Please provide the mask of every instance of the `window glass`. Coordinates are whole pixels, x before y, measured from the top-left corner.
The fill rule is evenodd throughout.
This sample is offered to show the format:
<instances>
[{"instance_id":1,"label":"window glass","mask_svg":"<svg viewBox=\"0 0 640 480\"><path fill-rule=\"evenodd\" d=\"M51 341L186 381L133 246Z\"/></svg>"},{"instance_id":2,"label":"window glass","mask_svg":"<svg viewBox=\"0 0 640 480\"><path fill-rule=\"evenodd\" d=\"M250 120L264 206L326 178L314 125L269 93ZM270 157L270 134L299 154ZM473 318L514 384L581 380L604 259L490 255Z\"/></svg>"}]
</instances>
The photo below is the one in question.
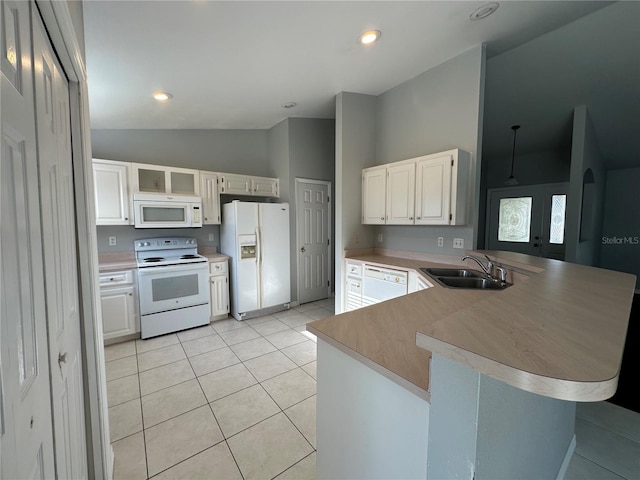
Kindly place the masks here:
<instances>
[{"instance_id":1,"label":"window glass","mask_svg":"<svg viewBox=\"0 0 640 480\"><path fill-rule=\"evenodd\" d=\"M517 198L504 198L500 199L499 212L499 217L498 240L506 242L516 242L525 243L530 241L530 227L531 219L532 197L519 197Z\"/></svg>"},{"instance_id":2,"label":"window glass","mask_svg":"<svg viewBox=\"0 0 640 480\"><path fill-rule=\"evenodd\" d=\"M566 208L566 195L553 195L551 203L550 233L549 238L549 242L553 244L564 244L564 232Z\"/></svg>"}]
</instances>

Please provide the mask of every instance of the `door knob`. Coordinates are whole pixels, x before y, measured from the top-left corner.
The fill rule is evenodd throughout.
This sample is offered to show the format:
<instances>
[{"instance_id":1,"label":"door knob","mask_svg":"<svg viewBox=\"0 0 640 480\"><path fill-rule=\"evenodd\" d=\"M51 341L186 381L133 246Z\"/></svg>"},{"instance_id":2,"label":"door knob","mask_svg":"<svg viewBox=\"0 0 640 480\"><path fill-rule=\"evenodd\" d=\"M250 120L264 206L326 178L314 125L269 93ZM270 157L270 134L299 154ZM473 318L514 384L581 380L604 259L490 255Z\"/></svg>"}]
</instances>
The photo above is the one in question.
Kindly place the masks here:
<instances>
[{"instance_id":1,"label":"door knob","mask_svg":"<svg viewBox=\"0 0 640 480\"><path fill-rule=\"evenodd\" d=\"M301 247L300 251L303 253L305 252L305 247Z\"/></svg>"}]
</instances>

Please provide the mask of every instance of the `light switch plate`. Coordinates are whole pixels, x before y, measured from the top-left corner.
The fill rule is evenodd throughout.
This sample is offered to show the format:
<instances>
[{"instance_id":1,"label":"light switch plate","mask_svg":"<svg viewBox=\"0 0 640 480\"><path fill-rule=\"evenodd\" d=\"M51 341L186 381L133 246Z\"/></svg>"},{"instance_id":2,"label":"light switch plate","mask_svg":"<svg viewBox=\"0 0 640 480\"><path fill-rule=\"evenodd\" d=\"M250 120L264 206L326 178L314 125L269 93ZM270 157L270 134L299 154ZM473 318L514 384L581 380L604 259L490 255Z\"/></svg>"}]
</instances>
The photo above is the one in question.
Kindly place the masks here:
<instances>
[{"instance_id":1,"label":"light switch plate","mask_svg":"<svg viewBox=\"0 0 640 480\"><path fill-rule=\"evenodd\" d=\"M463 249L464 247L464 239L460 238L454 238L453 241L453 248Z\"/></svg>"},{"instance_id":2,"label":"light switch plate","mask_svg":"<svg viewBox=\"0 0 640 480\"><path fill-rule=\"evenodd\" d=\"M378 233L377 236L377 241L380 243L384 242L383 241L383 235L382 233Z\"/></svg>"},{"instance_id":3,"label":"light switch plate","mask_svg":"<svg viewBox=\"0 0 640 480\"><path fill-rule=\"evenodd\" d=\"M208 237L209 241L215 241L215 234L210 232Z\"/></svg>"},{"instance_id":4,"label":"light switch plate","mask_svg":"<svg viewBox=\"0 0 640 480\"><path fill-rule=\"evenodd\" d=\"M117 240L116 236L111 236L107 239L109 240L109 246L116 246L117 244Z\"/></svg>"},{"instance_id":5,"label":"light switch plate","mask_svg":"<svg viewBox=\"0 0 640 480\"><path fill-rule=\"evenodd\" d=\"M443 247L444 245L444 238L442 237L438 237L437 240L437 246L439 247Z\"/></svg>"}]
</instances>

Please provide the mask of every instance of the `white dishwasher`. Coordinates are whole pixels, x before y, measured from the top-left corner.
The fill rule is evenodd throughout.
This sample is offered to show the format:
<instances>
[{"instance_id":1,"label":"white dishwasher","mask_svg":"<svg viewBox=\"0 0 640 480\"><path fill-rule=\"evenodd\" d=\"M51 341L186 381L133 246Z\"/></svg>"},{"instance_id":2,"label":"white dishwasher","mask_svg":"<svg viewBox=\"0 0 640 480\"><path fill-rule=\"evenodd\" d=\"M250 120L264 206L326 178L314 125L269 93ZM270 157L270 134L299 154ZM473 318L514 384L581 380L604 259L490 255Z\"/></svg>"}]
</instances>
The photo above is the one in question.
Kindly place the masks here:
<instances>
[{"instance_id":1,"label":"white dishwasher","mask_svg":"<svg viewBox=\"0 0 640 480\"><path fill-rule=\"evenodd\" d=\"M370 265L365 265L364 269L363 296L363 306L371 305L383 301L393 298L408 294L407 285L408 273L404 271L378 267Z\"/></svg>"}]
</instances>

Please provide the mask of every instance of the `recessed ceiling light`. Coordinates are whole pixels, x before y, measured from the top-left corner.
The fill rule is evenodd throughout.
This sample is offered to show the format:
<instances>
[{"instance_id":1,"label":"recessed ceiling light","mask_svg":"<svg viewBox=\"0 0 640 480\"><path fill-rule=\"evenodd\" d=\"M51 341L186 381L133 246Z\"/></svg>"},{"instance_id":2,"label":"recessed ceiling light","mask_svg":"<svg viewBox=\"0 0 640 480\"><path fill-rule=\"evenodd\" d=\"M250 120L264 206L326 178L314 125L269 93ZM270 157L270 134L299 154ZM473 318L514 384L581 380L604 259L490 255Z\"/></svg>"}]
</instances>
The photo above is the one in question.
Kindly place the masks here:
<instances>
[{"instance_id":1,"label":"recessed ceiling light","mask_svg":"<svg viewBox=\"0 0 640 480\"><path fill-rule=\"evenodd\" d=\"M172 97L172 95L166 92L157 92L153 94L153 98L158 101L164 102L170 100Z\"/></svg>"},{"instance_id":2,"label":"recessed ceiling light","mask_svg":"<svg viewBox=\"0 0 640 480\"><path fill-rule=\"evenodd\" d=\"M368 45L373 43L377 41L381 36L381 32L378 30L372 30L362 33L359 37L359 42L364 45Z\"/></svg>"},{"instance_id":3,"label":"recessed ceiling light","mask_svg":"<svg viewBox=\"0 0 640 480\"><path fill-rule=\"evenodd\" d=\"M492 14L497 10L500 5L498 2L491 2L478 7L475 11L471 13L469 17L472 21L484 19Z\"/></svg>"},{"instance_id":4,"label":"recessed ceiling light","mask_svg":"<svg viewBox=\"0 0 640 480\"><path fill-rule=\"evenodd\" d=\"M283 103L282 108L288 109L293 108L297 106L297 103L295 102L288 102L284 104Z\"/></svg>"}]
</instances>

